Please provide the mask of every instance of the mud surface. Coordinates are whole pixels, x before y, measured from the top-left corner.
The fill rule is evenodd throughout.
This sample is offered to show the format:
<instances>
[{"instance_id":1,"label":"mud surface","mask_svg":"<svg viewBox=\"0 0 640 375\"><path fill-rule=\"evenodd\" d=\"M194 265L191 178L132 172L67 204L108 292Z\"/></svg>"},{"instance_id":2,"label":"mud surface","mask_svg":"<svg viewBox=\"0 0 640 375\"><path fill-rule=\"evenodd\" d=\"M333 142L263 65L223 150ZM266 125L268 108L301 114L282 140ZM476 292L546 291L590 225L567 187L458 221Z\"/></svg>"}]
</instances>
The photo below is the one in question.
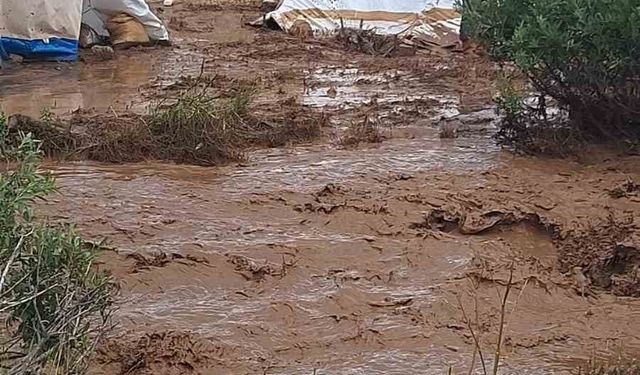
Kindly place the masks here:
<instances>
[{"instance_id":1,"label":"mud surface","mask_svg":"<svg viewBox=\"0 0 640 375\"><path fill-rule=\"evenodd\" d=\"M473 359L474 340L465 322L469 319L490 367L499 326L502 295L513 268L513 286L508 297L502 374L564 374L591 357L635 356L640 352L638 231L640 158L600 154L579 162L520 158L499 150L492 139L493 68L484 60L471 56L422 52L410 57L375 58L345 50L331 41L301 40L273 31L246 28L241 21L260 15L256 2L179 2L161 13L170 25L178 48L125 51L110 61L87 61L51 73L49 66L14 66L2 79L0 106L8 112L37 113L43 105L62 115L82 105L113 112L142 111L152 101L175 94L185 76L199 74L200 69L231 79L253 79L260 87L253 113L267 113L278 101L289 100L330 116L332 125L323 141L308 145L253 151L245 163L215 168L173 165L153 162L113 166L87 162L49 162L44 166L56 176L61 191L41 206L40 214L54 221L75 223L84 235L93 239L108 238L112 250L106 251L99 266L111 270L122 286L117 331L101 348L91 371L96 374L445 374L449 367L466 374ZM385 141L346 149L336 141L350 123L366 120L378 123ZM438 129L445 123L456 127L456 139L440 139ZM483 373L479 361L475 360L475 373ZM589 283L581 282L576 272L582 272Z\"/></svg>"},{"instance_id":2,"label":"mud surface","mask_svg":"<svg viewBox=\"0 0 640 375\"><path fill-rule=\"evenodd\" d=\"M191 335L214 348L187 362L201 373L311 373L315 368L321 373L442 373L449 365L464 369L469 365L473 347L459 304L472 316L477 297L480 338L488 349L496 339L501 294L504 290L510 265L515 264L514 288L508 304L505 363L512 373L561 373L596 353L605 356L622 351L633 354L640 350L636 322L639 300L617 297L593 284L584 295L565 264L588 266L587 258L573 257L571 251L584 251L580 244L589 241L591 247L605 246L612 240L607 234L614 230L610 215L620 220L639 211L638 199L612 198L607 190L638 172L637 159L594 166L500 158L473 167L451 164L444 170L431 169L426 162L422 171L391 165L368 166L367 173L358 174L356 159L352 167L314 168L327 159L319 151L304 169L305 180L299 181L296 170L265 173L279 169L267 154L242 169L177 168L160 165L137 165L115 169L89 165L66 165L53 168L62 186L62 194L46 207L61 219L76 222L87 236L109 238L118 252L105 254L104 262L123 283L120 329L124 340L138 340L139 333ZM146 353L154 358L147 371L180 371L173 361L173 345L168 352ZM118 372L123 360L107 355L105 373ZM427 219L443 212L460 218L456 224ZM301 164L295 153L279 159L280 166ZM638 249L632 235L627 237L626 247ZM637 223L623 223L630 233L637 232ZM457 154L452 146L449 157Z\"/></svg>"}]
</instances>

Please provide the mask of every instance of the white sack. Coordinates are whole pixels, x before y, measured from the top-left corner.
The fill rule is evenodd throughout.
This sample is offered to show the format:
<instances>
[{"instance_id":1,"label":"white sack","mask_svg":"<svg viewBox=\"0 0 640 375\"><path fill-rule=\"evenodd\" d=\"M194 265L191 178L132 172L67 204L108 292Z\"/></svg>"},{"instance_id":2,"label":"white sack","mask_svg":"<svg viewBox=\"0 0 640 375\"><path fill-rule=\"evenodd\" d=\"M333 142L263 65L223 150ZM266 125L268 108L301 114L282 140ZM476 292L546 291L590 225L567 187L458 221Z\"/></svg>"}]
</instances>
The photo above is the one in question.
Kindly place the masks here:
<instances>
[{"instance_id":1,"label":"white sack","mask_svg":"<svg viewBox=\"0 0 640 375\"><path fill-rule=\"evenodd\" d=\"M84 0L84 11L83 22L94 29L100 35L104 36L108 35L105 25L107 19L116 14L121 13L125 13L137 19L145 28L150 39L155 40L169 40L168 31L162 22L151 10L144 0Z\"/></svg>"}]
</instances>

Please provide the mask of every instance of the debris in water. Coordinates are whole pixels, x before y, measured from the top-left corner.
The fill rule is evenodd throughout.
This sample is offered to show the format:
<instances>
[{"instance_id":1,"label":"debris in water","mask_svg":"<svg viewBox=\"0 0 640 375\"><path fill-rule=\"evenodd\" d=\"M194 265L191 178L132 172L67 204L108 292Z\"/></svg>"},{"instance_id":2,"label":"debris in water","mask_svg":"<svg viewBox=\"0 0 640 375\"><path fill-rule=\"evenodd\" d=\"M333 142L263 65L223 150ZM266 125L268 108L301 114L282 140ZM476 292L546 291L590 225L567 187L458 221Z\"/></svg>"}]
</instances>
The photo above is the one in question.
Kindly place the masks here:
<instances>
[{"instance_id":1,"label":"debris in water","mask_svg":"<svg viewBox=\"0 0 640 375\"><path fill-rule=\"evenodd\" d=\"M277 277L282 277L286 276L288 269L294 266L296 262L286 262L284 257L280 266L266 262L264 264L260 264L246 257L238 255L229 255L228 261L235 266L235 271L244 277L247 281L263 281L266 276Z\"/></svg>"},{"instance_id":2,"label":"debris in water","mask_svg":"<svg viewBox=\"0 0 640 375\"><path fill-rule=\"evenodd\" d=\"M635 183L634 179L628 179L627 181L620 185L609 191L609 195L615 199L619 199L625 197L633 196L637 195L640 191L640 184Z\"/></svg>"},{"instance_id":3,"label":"debris in water","mask_svg":"<svg viewBox=\"0 0 640 375\"><path fill-rule=\"evenodd\" d=\"M95 45L91 47L91 49L92 53L100 60L104 61L109 60L111 60L115 58L115 53L112 47L108 46Z\"/></svg>"},{"instance_id":4,"label":"debris in water","mask_svg":"<svg viewBox=\"0 0 640 375\"><path fill-rule=\"evenodd\" d=\"M112 338L102 345L98 352L98 361L106 365L117 367L119 375L139 374L178 373L182 374L190 373L215 359L212 357L221 350L209 341L198 337L192 333L169 331L143 334L139 338L129 341L125 339Z\"/></svg>"},{"instance_id":5,"label":"debris in water","mask_svg":"<svg viewBox=\"0 0 640 375\"><path fill-rule=\"evenodd\" d=\"M169 254L163 252L159 252L151 256L147 256L137 253L126 254L126 259L133 259L135 262L131 268L130 273L137 273L143 270L148 270L152 268L161 268L166 266L172 262L176 262L188 265L201 264L208 264L208 261L204 258L200 258L190 255L183 255L175 253Z\"/></svg>"},{"instance_id":6,"label":"debris in water","mask_svg":"<svg viewBox=\"0 0 640 375\"><path fill-rule=\"evenodd\" d=\"M339 140L339 145L353 147L357 146L361 143L381 143L385 138L381 133L379 122L377 118L369 115L365 115L363 120L351 123Z\"/></svg>"},{"instance_id":7,"label":"debris in water","mask_svg":"<svg viewBox=\"0 0 640 375\"><path fill-rule=\"evenodd\" d=\"M402 39L396 35L382 35L373 30L345 28L341 28L335 38L348 50L355 51L376 56L388 57L402 54L404 55L415 54L415 50L403 46Z\"/></svg>"}]
</instances>

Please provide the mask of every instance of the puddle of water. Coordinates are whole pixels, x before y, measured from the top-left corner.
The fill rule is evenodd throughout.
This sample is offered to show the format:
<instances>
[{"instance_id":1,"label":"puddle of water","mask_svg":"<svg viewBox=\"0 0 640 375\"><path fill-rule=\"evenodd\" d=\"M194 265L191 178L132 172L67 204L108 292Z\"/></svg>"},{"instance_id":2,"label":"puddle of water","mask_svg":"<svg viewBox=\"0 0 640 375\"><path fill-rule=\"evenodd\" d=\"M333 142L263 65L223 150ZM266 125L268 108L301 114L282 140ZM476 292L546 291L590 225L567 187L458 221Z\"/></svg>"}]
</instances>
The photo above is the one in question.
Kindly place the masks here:
<instances>
[{"instance_id":1,"label":"puddle of water","mask_svg":"<svg viewBox=\"0 0 640 375\"><path fill-rule=\"evenodd\" d=\"M44 107L50 109L53 114L66 115L78 109L112 110L116 112L125 111L143 113L147 110L148 102L140 93L141 87L150 83L159 71L162 78L160 84L169 84L182 75L193 74L199 71L202 61L202 55L182 51L165 49L161 52L171 54L159 60L156 55L144 50L134 54L124 54L111 61L105 61L93 64L88 63L68 64L42 63L26 64L9 68L0 75L0 110L10 115L18 113L37 117Z\"/></svg>"},{"instance_id":2,"label":"puddle of water","mask_svg":"<svg viewBox=\"0 0 640 375\"><path fill-rule=\"evenodd\" d=\"M351 109L374 103L393 106L390 112L401 111L414 102L423 101L434 101L432 118L452 117L458 114L459 98L450 95L434 94L424 94L425 90L412 90L410 85L419 82L417 78L409 76L408 72L400 71L380 73L364 73L357 68L327 67L305 72L306 76L306 89L302 99L303 105L315 108L328 108ZM378 114L385 117L385 111ZM414 91L422 94L410 94Z\"/></svg>"},{"instance_id":3,"label":"puddle of water","mask_svg":"<svg viewBox=\"0 0 640 375\"><path fill-rule=\"evenodd\" d=\"M0 110L10 114L20 113L33 116L37 116L43 108L48 108L56 114L65 114L80 108L90 108L107 109L113 106L118 108L135 107L137 104L132 95L137 92L138 87L148 82L152 74L152 66L146 57L128 57L89 66L83 64L73 65L39 64L14 67L1 77L3 82L0 86Z\"/></svg>"},{"instance_id":4,"label":"puddle of water","mask_svg":"<svg viewBox=\"0 0 640 375\"><path fill-rule=\"evenodd\" d=\"M202 38L217 44L242 43L252 43L255 38L255 34L253 31L246 28L242 25L243 14L237 13L224 13L215 14L211 20L208 19L205 25L205 30L213 28L209 33L206 30Z\"/></svg>"},{"instance_id":5,"label":"puddle of water","mask_svg":"<svg viewBox=\"0 0 640 375\"><path fill-rule=\"evenodd\" d=\"M82 51L88 58L88 62L75 64L58 63L32 63L12 66L0 72L0 110L9 115L18 113L37 117L43 108L49 108L53 114L64 115L81 108L88 109L123 111L146 112L150 100L140 96L141 87L150 84L162 86L172 84L181 76L198 74L205 56L201 53L188 48L164 48L162 49L147 49L116 52L115 60L91 62L91 51ZM208 14L195 24L183 26L198 30L198 37L203 41L221 44L253 42L255 34L253 30L243 27L241 13L222 13ZM178 45L198 42L192 38L183 40L177 35L173 41ZM173 8L166 8L163 18L171 21Z\"/></svg>"}]
</instances>

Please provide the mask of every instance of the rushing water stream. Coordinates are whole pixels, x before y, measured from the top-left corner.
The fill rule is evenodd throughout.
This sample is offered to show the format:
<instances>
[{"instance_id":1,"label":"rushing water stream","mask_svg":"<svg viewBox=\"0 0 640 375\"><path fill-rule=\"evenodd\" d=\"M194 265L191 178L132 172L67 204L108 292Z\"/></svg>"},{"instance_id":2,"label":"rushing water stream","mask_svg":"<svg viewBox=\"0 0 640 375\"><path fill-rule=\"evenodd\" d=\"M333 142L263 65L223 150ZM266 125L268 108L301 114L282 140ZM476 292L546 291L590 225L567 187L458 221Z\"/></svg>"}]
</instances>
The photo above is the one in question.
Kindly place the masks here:
<instances>
[{"instance_id":1,"label":"rushing water stream","mask_svg":"<svg viewBox=\"0 0 640 375\"><path fill-rule=\"evenodd\" d=\"M453 139L440 139L436 124L441 118L454 119L463 111L454 91L426 85L419 76L401 69L370 73L351 64L321 66L304 67L304 87L295 88L300 105L340 114L366 106L383 106L378 115L382 118L398 115L417 102L430 104L429 112L389 130L390 140L349 150L327 143L251 151L246 163L209 168L154 162L123 165L47 161L42 167L56 177L60 190L41 205L42 213L54 221L76 224L83 235L95 240L106 238L119 254L108 253L103 261L122 283L118 332L189 331L215 341L221 361L237 370L210 373L347 374L445 374L450 367L467 368L474 348L455 304L460 282L478 254L495 257L514 252L540 263L542 268L553 269L557 257L549 236L535 228L515 227L496 234L473 236L444 233L422 233L414 228L431 208L446 204L430 198L431 188L445 194L456 192L453 175L473 175L475 188L482 189L482 174L511 162L487 132L476 132ZM152 99L148 87L167 87L184 75L197 75L205 57L192 49L177 50L162 58L157 51L122 56L113 61L73 66L61 64L53 73L50 66L17 67L0 75L0 110L37 116L43 106L65 115L78 108L94 108L118 114L124 111L144 112ZM511 345L502 374L564 374L586 350L570 331L584 331L591 323L588 313L607 309L605 302L587 302L564 292L544 293L537 289L521 297L530 310L527 321L512 323L517 328L526 326L530 341ZM163 268L132 269L127 254L148 255L162 253L206 257L206 263L170 264ZM237 26L233 35L218 30L202 36L223 43L250 43L254 35ZM635 303L616 302L617 317L634 317ZM486 325L494 328L496 313L487 313ZM396 181L411 181L410 186L392 187ZM339 131L346 125L334 120L333 125ZM246 273L247 264L260 270ZM640 346L637 338L628 345ZM558 327L569 327L555 335ZM484 355L492 357L492 347ZM230 62L224 68L235 69Z\"/></svg>"}]
</instances>

